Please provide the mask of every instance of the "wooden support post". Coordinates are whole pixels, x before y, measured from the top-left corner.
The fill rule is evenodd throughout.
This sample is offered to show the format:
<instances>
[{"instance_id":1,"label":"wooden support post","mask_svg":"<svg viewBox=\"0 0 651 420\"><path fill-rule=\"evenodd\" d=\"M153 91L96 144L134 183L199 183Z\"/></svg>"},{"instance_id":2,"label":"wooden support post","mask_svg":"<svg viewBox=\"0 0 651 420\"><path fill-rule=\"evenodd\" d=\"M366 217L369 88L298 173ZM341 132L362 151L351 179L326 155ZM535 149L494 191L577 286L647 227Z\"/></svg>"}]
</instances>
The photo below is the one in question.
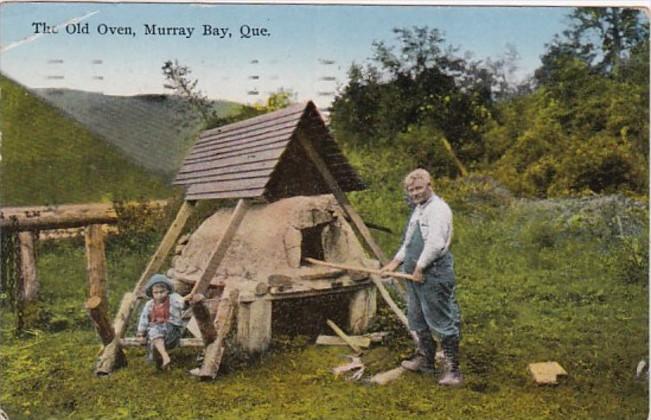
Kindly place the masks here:
<instances>
[{"instance_id":1,"label":"wooden support post","mask_svg":"<svg viewBox=\"0 0 651 420\"><path fill-rule=\"evenodd\" d=\"M88 311L90 316L104 346L112 342L115 336L113 328L110 322L106 308L107 305L103 302L101 297L97 296L92 296L85 302L85 307Z\"/></svg>"},{"instance_id":2,"label":"wooden support post","mask_svg":"<svg viewBox=\"0 0 651 420\"><path fill-rule=\"evenodd\" d=\"M196 294L194 300L192 307L192 311L203 340L206 346L213 342L217 336L217 332L213 324L213 316L216 312L214 306L213 308L209 307L203 294ZM213 304L219 301L212 300Z\"/></svg>"},{"instance_id":3,"label":"wooden support post","mask_svg":"<svg viewBox=\"0 0 651 420\"><path fill-rule=\"evenodd\" d=\"M360 348L337 326L334 322L328 319L329 320L326 320L328 326L351 348L354 352L358 354L362 352Z\"/></svg>"},{"instance_id":4,"label":"wooden support post","mask_svg":"<svg viewBox=\"0 0 651 420\"><path fill-rule=\"evenodd\" d=\"M376 310L376 289L372 287L367 287L354 293L349 303L348 330L353 334L360 334L366 331L371 320L375 314Z\"/></svg>"},{"instance_id":5,"label":"wooden support post","mask_svg":"<svg viewBox=\"0 0 651 420\"><path fill-rule=\"evenodd\" d=\"M39 285L36 268L35 239L34 233L30 231L20 231L18 235L20 250L20 265L22 281L21 287L18 293L23 302L27 304L35 301L38 297Z\"/></svg>"},{"instance_id":6,"label":"wooden support post","mask_svg":"<svg viewBox=\"0 0 651 420\"><path fill-rule=\"evenodd\" d=\"M132 293L125 294L121 303L120 308L114 320L114 330L115 336L112 342L106 346L97 365L96 374L109 374L116 367L120 367L116 363L116 358L117 350L120 346L119 340L124 336L129 318L135 306L138 296L143 293L143 289L146 283L153 274L159 270L166 257L174 245L187 221L193 211L195 206L195 202L189 201L185 201L181 207L174 221L166 233L155 253L150 260L146 268L134 288Z\"/></svg>"},{"instance_id":7,"label":"wooden support post","mask_svg":"<svg viewBox=\"0 0 651 420\"><path fill-rule=\"evenodd\" d=\"M354 230L362 237L378 259L384 266L386 259L382 251L373 239L360 217L356 212L339 186L334 177L330 172L326 164L308 140L300 132L297 136L299 141L309 157L315 165L326 183L333 193L338 202L344 211L351 219ZM409 329L406 316L398 307L390 296L380 279L372 275L371 278L383 298L398 317L401 322Z\"/></svg>"},{"instance_id":8,"label":"wooden support post","mask_svg":"<svg viewBox=\"0 0 651 420\"><path fill-rule=\"evenodd\" d=\"M272 301L264 299L257 299L249 303L240 303L238 312L237 339L238 344L245 350L252 353L261 352L267 349L270 343L272 334Z\"/></svg>"},{"instance_id":9,"label":"wooden support post","mask_svg":"<svg viewBox=\"0 0 651 420\"><path fill-rule=\"evenodd\" d=\"M86 226L85 233L85 247L87 266L87 272L89 284L89 297L99 297L101 309L106 313L108 308L107 289L107 270L105 253L104 234L102 226L98 224Z\"/></svg>"},{"instance_id":10,"label":"wooden support post","mask_svg":"<svg viewBox=\"0 0 651 420\"><path fill-rule=\"evenodd\" d=\"M209 257L206 265L199 279L195 284L190 294L190 296L200 293L204 295L211 281L214 277L221 262L225 256L235 234L245 215L248 203L245 199L240 199L231 216L226 229L212 253Z\"/></svg>"},{"instance_id":11,"label":"wooden support post","mask_svg":"<svg viewBox=\"0 0 651 420\"><path fill-rule=\"evenodd\" d=\"M238 304L239 291L236 289L225 289L219 304L213 327L217 330L217 338L206 347L205 352L204 360L199 372L199 376L204 379L214 379L218 372L224 352L225 340L231 329L232 323L235 313L235 308Z\"/></svg>"}]
</instances>

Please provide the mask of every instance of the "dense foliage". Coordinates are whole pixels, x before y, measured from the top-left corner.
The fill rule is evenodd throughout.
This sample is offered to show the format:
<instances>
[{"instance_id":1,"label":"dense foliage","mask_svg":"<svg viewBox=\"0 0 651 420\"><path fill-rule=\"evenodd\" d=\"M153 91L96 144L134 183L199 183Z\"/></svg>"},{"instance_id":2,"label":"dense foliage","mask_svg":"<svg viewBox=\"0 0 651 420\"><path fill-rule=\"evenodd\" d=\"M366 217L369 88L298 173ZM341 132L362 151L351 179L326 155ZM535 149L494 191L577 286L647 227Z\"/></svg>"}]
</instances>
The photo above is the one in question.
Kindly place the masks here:
<instances>
[{"instance_id":1,"label":"dense foliage","mask_svg":"<svg viewBox=\"0 0 651 420\"><path fill-rule=\"evenodd\" d=\"M518 55L512 51L500 60L481 62L457 57L438 30L425 28L395 29L397 45L389 46L382 42L374 43L375 55L367 65L354 64L349 71L349 81L333 104L332 126L339 140L352 148L380 153L382 149L400 149L392 165L426 168L437 176L455 176L462 173L455 159L475 172L491 174L517 194L544 197L590 192L615 192L646 193L648 182L649 61L648 22L642 13L631 9L609 8L580 8L571 13L569 29L550 42L533 79L518 86L506 82ZM445 147L446 142L452 146L453 153Z\"/></svg>"}]
</instances>

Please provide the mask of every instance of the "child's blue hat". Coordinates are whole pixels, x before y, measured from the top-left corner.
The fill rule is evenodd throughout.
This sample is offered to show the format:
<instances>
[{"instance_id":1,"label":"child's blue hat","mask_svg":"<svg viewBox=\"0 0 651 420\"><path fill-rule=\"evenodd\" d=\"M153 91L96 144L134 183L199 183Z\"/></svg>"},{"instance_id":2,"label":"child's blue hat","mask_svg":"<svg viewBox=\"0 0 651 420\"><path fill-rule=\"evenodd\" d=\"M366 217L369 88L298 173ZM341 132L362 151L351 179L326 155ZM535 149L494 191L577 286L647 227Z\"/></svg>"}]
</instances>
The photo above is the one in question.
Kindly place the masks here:
<instances>
[{"instance_id":1,"label":"child's blue hat","mask_svg":"<svg viewBox=\"0 0 651 420\"><path fill-rule=\"evenodd\" d=\"M174 293L174 287L172 282L165 275L161 274L154 274L147 283L145 287L145 292L147 296L151 298L153 297L152 292L154 286L158 284L162 284L162 285L166 286L170 293Z\"/></svg>"}]
</instances>

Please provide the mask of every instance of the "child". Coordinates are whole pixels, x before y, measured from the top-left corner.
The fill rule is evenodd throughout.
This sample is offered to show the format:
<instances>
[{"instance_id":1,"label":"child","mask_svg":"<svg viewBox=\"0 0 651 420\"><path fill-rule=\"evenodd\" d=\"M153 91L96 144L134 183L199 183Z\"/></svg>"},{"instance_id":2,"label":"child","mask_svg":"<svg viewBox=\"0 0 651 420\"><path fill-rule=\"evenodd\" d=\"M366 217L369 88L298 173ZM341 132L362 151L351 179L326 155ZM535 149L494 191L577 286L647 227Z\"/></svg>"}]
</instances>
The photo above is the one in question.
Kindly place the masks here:
<instances>
[{"instance_id":1,"label":"child","mask_svg":"<svg viewBox=\"0 0 651 420\"><path fill-rule=\"evenodd\" d=\"M145 288L146 295L151 298L145 305L141 313L137 329L137 336L144 345L148 340L149 346L148 359L153 361L153 353L154 349L161 355L161 368L166 369L171 362L167 349L178 346L184 327L182 316L185 302L181 296L174 292L173 283L163 274L154 274L148 282Z\"/></svg>"}]
</instances>

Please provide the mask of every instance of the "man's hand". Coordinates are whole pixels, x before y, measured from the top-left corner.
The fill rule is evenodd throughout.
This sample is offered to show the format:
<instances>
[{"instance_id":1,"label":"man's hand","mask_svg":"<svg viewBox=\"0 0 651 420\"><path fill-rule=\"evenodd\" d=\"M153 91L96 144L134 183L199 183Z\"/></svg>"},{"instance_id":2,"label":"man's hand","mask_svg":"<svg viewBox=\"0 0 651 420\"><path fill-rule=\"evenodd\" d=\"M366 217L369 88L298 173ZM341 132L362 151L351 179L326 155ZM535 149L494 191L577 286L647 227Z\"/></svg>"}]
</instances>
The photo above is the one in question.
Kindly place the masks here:
<instances>
[{"instance_id":1,"label":"man's hand","mask_svg":"<svg viewBox=\"0 0 651 420\"><path fill-rule=\"evenodd\" d=\"M421 267L418 266L417 265L412 274L414 281L418 282L422 282L424 277L423 270Z\"/></svg>"},{"instance_id":2,"label":"man's hand","mask_svg":"<svg viewBox=\"0 0 651 420\"><path fill-rule=\"evenodd\" d=\"M391 274L393 272L399 267L402 262L394 259L381 268L381 276L384 277L389 277Z\"/></svg>"}]
</instances>

